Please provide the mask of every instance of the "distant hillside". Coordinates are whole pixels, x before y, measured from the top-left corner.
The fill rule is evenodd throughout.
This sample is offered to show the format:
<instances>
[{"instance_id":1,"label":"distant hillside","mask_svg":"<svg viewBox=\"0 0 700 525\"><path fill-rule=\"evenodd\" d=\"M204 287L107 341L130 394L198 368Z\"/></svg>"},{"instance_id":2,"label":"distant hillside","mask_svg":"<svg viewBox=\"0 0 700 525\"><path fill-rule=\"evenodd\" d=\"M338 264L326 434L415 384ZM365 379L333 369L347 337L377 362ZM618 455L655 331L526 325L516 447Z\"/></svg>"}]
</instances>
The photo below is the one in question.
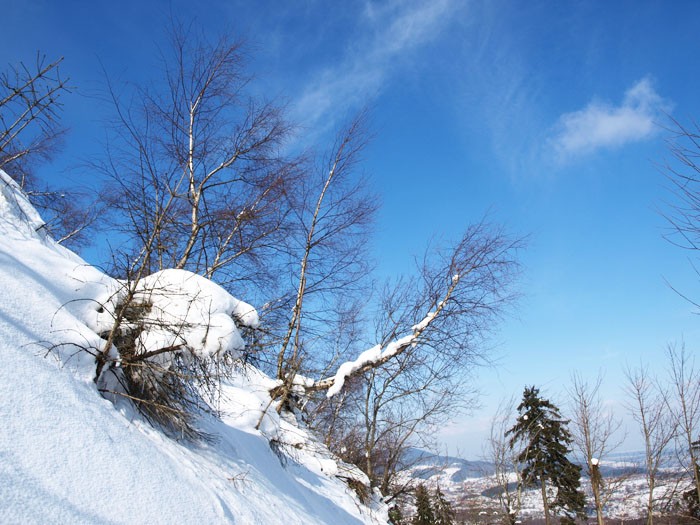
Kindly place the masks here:
<instances>
[{"instance_id":1,"label":"distant hillside","mask_svg":"<svg viewBox=\"0 0 700 525\"><path fill-rule=\"evenodd\" d=\"M498 499L503 490L493 479L494 465L487 461L471 461L456 457L436 454L418 449L409 449L404 458L405 467L402 474L406 478L431 487L439 486L457 510L460 519L477 524L489 524L499 519L503 510ZM613 483L614 493L607 506L607 513L610 518L625 520L636 519L644 515L647 490L643 466L644 454L640 452L624 452L610 455L601 465L601 471L605 480ZM660 500L671 496L672 491L684 486L675 482L679 479L680 467L670 452L659 476L657 494ZM524 522L535 522L543 516L541 497L538 489L523 490L520 516ZM581 482L585 492L590 493L589 481L584 477ZM508 490L515 490L514 473Z\"/></svg>"},{"instance_id":2,"label":"distant hillside","mask_svg":"<svg viewBox=\"0 0 700 525\"><path fill-rule=\"evenodd\" d=\"M473 478L479 478L494 474L494 464L486 460L467 460L459 457L438 454L417 448L409 448L405 454L403 462L406 470L411 472L411 477L426 480L449 471L447 478L452 482L457 483ZM644 453L640 451L610 454L601 464L601 471L604 476L618 476L624 474L639 474L643 473ZM663 467L669 469L679 468L675 455L669 452ZM578 464L583 463L574 457L574 462Z\"/></svg>"},{"instance_id":3,"label":"distant hillside","mask_svg":"<svg viewBox=\"0 0 700 525\"><path fill-rule=\"evenodd\" d=\"M418 479L427 480L438 475L442 476L451 483L459 483L471 478L479 478L493 474L493 464L487 461L475 460L468 460L453 456L437 454L416 448L409 448L405 454L403 460L404 468L411 473L411 477Z\"/></svg>"}]
</instances>

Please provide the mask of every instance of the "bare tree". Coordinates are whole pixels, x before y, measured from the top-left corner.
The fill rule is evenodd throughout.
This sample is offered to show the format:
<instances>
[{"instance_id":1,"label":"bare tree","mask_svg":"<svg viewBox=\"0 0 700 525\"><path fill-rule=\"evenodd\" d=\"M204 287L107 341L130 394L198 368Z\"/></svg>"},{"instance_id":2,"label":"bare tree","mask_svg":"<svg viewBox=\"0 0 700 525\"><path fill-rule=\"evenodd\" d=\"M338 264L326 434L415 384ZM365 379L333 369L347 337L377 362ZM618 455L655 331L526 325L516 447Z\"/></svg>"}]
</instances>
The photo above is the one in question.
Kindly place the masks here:
<instances>
[{"instance_id":1,"label":"bare tree","mask_svg":"<svg viewBox=\"0 0 700 525\"><path fill-rule=\"evenodd\" d=\"M110 208L115 212L115 227L121 228L129 242L128 251L133 259L148 265L147 272L165 268L187 269L216 280L224 286L233 283L254 288L263 284L268 273L264 257L283 246L284 230L290 210L288 190L297 173L298 162L287 158L280 152L291 131L279 107L246 95L247 78L242 44L227 36L213 42L191 29L177 26L170 32L171 42L168 54L163 57L163 79L156 89L135 89L131 100L126 100L110 83L109 96L116 111L116 120L112 128L107 160L96 166L113 181L108 194Z\"/></svg>"},{"instance_id":2,"label":"bare tree","mask_svg":"<svg viewBox=\"0 0 700 525\"><path fill-rule=\"evenodd\" d=\"M376 205L357 169L367 138L364 113L340 132L328 155L315 162L283 154L291 133L279 108L247 96L240 43L224 38L215 43L180 27L172 33L172 56L164 59L165 86L164 90L137 90L133 101L125 104L114 88L109 91L118 116L108 159L99 167L113 179L111 204L127 241L119 274L130 283L98 361L98 374L110 358L111 348L130 309L141 280L156 269L171 268L190 270L249 297L255 290L267 301L261 309L266 325L256 334L265 360L271 356L270 369L278 380L267 408L316 408L320 399L338 396L346 382L356 382L365 402L361 411L365 470L385 477L379 484L387 486L403 446L422 428L444 417L448 401L467 390L468 371L486 358L486 339L514 296L511 285L518 269L516 253L522 243L484 220L470 227L452 247L428 251L415 278L401 282L379 298L379 305L372 308L365 246ZM359 330L358 324L369 317L370 310L376 312L376 335L371 349L358 353L370 330ZM392 444L380 470L373 465L378 452ZM335 404L332 425L342 421L340 404Z\"/></svg>"},{"instance_id":3,"label":"bare tree","mask_svg":"<svg viewBox=\"0 0 700 525\"><path fill-rule=\"evenodd\" d=\"M672 129L673 135L669 142L669 148L675 162L665 164L664 170L672 190L674 202L669 205L670 211L666 216L671 228L666 238L675 245L694 251L700 249L700 226L697 219L700 208L700 166L697 161L700 150L700 128L695 122L690 126L685 126L678 121L672 120Z\"/></svg>"},{"instance_id":4,"label":"bare tree","mask_svg":"<svg viewBox=\"0 0 700 525\"><path fill-rule=\"evenodd\" d=\"M681 463L684 467L686 472L686 478L693 479L692 488L697 496L697 501L700 501L700 473L698 469L698 439L700 439L700 373L695 366L694 358L687 352L683 344L679 348L674 345L668 345L667 352L669 371L670 394L666 399L668 411L673 419L673 423L677 430L678 450Z\"/></svg>"},{"instance_id":5,"label":"bare tree","mask_svg":"<svg viewBox=\"0 0 700 525\"><path fill-rule=\"evenodd\" d=\"M490 432L486 447L486 459L492 463L494 468L493 479L495 486L498 491L497 495L504 522L510 525L516 525L522 506L522 493L525 486L522 469L524 465L518 460L520 451L510 446L506 433L512 426L517 404L515 398L511 398L508 402L501 402L491 421Z\"/></svg>"},{"instance_id":6,"label":"bare tree","mask_svg":"<svg viewBox=\"0 0 700 525\"><path fill-rule=\"evenodd\" d=\"M698 220L700 209L700 166L697 161L700 154L700 127L694 120L687 126L671 118L672 125L670 130L673 134L669 141L669 148L674 160L666 163L663 170L671 185L672 199L665 214L671 229L665 237L673 244L694 253L700 248L700 224ZM683 348L679 351L674 347L668 347L671 385L674 395L669 399L672 403L671 411L679 428L679 448L684 459L682 463L692 471L693 488L685 492L684 497L689 504L691 514L700 515L698 503L700 496L700 472L697 464L698 454L697 408L692 405L697 402L694 398L698 393L697 378L693 363ZM679 290L670 285L673 289L696 308L700 307L700 303L685 291ZM700 276L700 271L695 263L691 262L696 273Z\"/></svg>"},{"instance_id":7,"label":"bare tree","mask_svg":"<svg viewBox=\"0 0 700 525\"><path fill-rule=\"evenodd\" d=\"M330 153L318 163L314 175L303 181L301 201L293 212L297 217L301 233L291 240L298 240L292 251L298 258L298 269L295 276L296 291L286 328L278 341L276 377L284 383L274 394L281 399L277 407L282 407L293 389L295 377L302 371L308 371L313 368L301 361L309 356L305 346L310 339L314 341L313 357L325 367L337 354L338 341L334 334L352 335L355 326L350 320L358 319L359 291L365 291L369 267L366 249L367 234L376 210L376 199L367 193L365 180L356 174L355 169L367 141L366 114L362 112L338 134ZM339 333L329 313L337 313L344 329ZM331 336L328 341L329 327Z\"/></svg>"},{"instance_id":8,"label":"bare tree","mask_svg":"<svg viewBox=\"0 0 700 525\"><path fill-rule=\"evenodd\" d=\"M119 244L113 250L114 273L124 280L112 312L111 327L103 333L105 341L97 356L95 380L102 385L103 373L120 364L126 380L124 390L156 419L188 432L192 430L184 414L212 378L212 364L206 359L192 358L180 344L142 352L131 348L141 329L140 312L147 311L150 305L142 300L144 278L161 269L187 270L215 281L237 295L249 297L264 289L263 296L272 297L282 263L289 255L287 238L296 232L292 213L298 205L297 183L302 174L300 159L282 153L292 129L284 119L281 107L248 95L243 44L227 36L214 41L191 28L175 25L170 34L170 46L162 57L162 81L151 88L132 88L130 99L109 83L108 95L117 115L109 131L106 160L93 165L112 181L105 195ZM184 326L161 327L177 334ZM157 368L162 360L168 363L167 370Z\"/></svg>"},{"instance_id":9,"label":"bare tree","mask_svg":"<svg viewBox=\"0 0 700 525\"><path fill-rule=\"evenodd\" d=\"M600 396L600 389L603 377L599 375L593 383L589 383L577 373L572 375L571 386L568 391L572 413L571 428L574 445L585 462L585 470L590 480L598 525L604 525L604 510L607 503L620 486L624 480L624 476L608 479L603 478L600 468L602 461L622 444L624 436L620 434L621 420L617 419L611 410L605 406Z\"/></svg>"},{"instance_id":10,"label":"bare tree","mask_svg":"<svg viewBox=\"0 0 700 525\"><path fill-rule=\"evenodd\" d=\"M652 525L656 507L655 491L660 470L664 463L668 447L672 441L675 433L675 428L667 410L665 393L660 390L658 384L651 375L647 367L641 365L635 369L628 368L625 372L627 382L626 389L629 399L628 410L637 423L644 439L645 451L644 459L645 463L644 467L648 491L646 507L647 515L647 524Z\"/></svg>"},{"instance_id":11,"label":"bare tree","mask_svg":"<svg viewBox=\"0 0 700 525\"><path fill-rule=\"evenodd\" d=\"M378 344L364 352L354 360L342 363L335 375L320 379L305 387L305 391L326 391L330 397L342 389L345 380L377 368L407 352L423 352L437 359L465 365L467 369L486 356L483 345L506 309L516 296L511 286L519 268L516 255L523 244L522 240L512 238L500 228L485 221L470 225L453 248L435 250L426 254L420 270L420 280L406 291L388 295L393 298L380 314L384 320Z\"/></svg>"},{"instance_id":12,"label":"bare tree","mask_svg":"<svg viewBox=\"0 0 700 525\"><path fill-rule=\"evenodd\" d=\"M0 170L6 171L22 188L42 215L45 222L43 228L53 235L56 241L74 248L83 246L88 243L87 230L96 217L97 209L82 192L71 189L57 189L36 178L34 171L37 164L50 160L60 144L64 131L60 124L60 118L63 107L63 98L70 90L67 79L61 75L60 68L63 58L49 62L44 55L37 54L35 63L29 66L22 63L17 67L10 66L7 71L0 73Z\"/></svg>"},{"instance_id":13,"label":"bare tree","mask_svg":"<svg viewBox=\"0 0 700 525\"><path fill-rule=\"evenodd\" d=\"M358 465L368 476L372 484L378 487L389 502L408 495L413 488L411 481L400 476L401 471L411 466L408 450L413 447L430 450L435 447L434 436L437 428L468 406L473 399L462 384L446 382L438 373L426 373L425 364L416 362L416 356L405 354L348 382L348 386L337 396L323 399L320 411L323 415L325 406L334 407L334 414L342 414L343 424L324 427L324 420L318 421L317 428L325 431L332 450L342 458Z\"/></svg>"},{"instance_id":14,"label":"bare tree","mask_svg":"<svg viewBox=\"0 0 700 525\"><path fill-rule=\"evenodd\" d=\"M38 54L33 68L21 63L19 67L10 67L9 71L0 74L0 168L8 172L24 187L28 164L35 158L45 158L50 155L62 133L59 123L59 116L62 106L61 97L68 91L67 80L61 77L59 68L62 58L47 63L46 57Z\"/></svg>"},{"instance_id":15,"label":"bare tree","mask_svg":"<svg viewBox=\"0 0 700 525\"><path fill-rule=\"evenodd\" d=\"M334 375L305 385L306 394L322 391L327 395L319 407L334 407L324 412L332 415L332 424L327 427L334 435L329 442L338 444L337 451L344 447L387 497L399 497L410 488L397 481L396 473L405 467L405 451L410 446L430 445L436 427L473 405L475 393L469 381L475 367L488 362L486 339L514 295L509 285L517 270L514 255L521 243L510 238L499 229L483 222L471 227L453 249L426 254L419 271L419 278L401 280L393 285L387 285L382 293L375 323L376 341L382 341L354 359L341 364Z\"/></svg>"}]
</instances>

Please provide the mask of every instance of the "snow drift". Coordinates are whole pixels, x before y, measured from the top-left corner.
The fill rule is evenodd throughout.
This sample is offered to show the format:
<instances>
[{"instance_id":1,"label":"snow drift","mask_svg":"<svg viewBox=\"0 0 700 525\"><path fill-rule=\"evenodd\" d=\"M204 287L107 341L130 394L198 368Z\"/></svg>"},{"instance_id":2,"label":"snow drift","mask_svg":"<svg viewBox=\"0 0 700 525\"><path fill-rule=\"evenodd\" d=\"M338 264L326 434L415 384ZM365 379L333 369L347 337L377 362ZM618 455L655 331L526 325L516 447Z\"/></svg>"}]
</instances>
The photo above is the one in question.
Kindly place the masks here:
<instances>
[{"instance_id":1,"label":"snow drift","mask_svg":"<svg viewBox=\"0 0 700 525\"><path fill-rule=\"evenodd\" d=\"M360 471L339 462L292 419L268 410L258 431L254 428L269 400L268 392L275 382L254 368L243 369L221 388L220 417L206 416L200 421L203 431L215 438L211 443L183 443L168 438L143 421L126 403L116 406L99 395L94 383L95 361L85 348L100 348L104 341L98 336L107 321L98 310L114 296L115 281L47 237L40 217L10 178L0 171L0 382L0 508L5 523L280 523L320 523L349 524L386 522L386 508L375 495L367 507L341 478L362 478ZM205 356L244 348L238 325L254 326L258 321L253 308L193 274L165 272L150 277L145 290L161 290L148 298L154 316L183 320L192 330L178 334L151 332L140 343L144 351L162 343L180 344ZM202 312L207 312L206 330Z\"/></svg>"}]
</instances>

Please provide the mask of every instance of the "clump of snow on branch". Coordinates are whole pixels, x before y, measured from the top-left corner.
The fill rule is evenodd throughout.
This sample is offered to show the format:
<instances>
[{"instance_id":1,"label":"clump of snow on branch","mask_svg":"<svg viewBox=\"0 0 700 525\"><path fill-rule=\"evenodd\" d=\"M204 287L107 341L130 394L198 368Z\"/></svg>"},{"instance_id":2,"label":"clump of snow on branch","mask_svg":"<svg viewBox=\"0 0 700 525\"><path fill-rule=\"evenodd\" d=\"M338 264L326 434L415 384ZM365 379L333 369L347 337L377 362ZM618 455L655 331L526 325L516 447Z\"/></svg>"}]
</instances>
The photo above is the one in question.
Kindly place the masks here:
<instances>
[{"instance_id":1,"label":"clump of snow on branch","mask_svg":"<svg viewBox=\"0 0 700 525\"><path fill-rule=\"evenodd\" d=\"M424 330L432 321L436 315L436 312L431 312L426 315L426 316L421 322L411 327L414 332L419 332Z\"/></svg>"},{"instance_id":2,"label":"clump of snow on branch","mask_svg":"<svg viewBox=\"0 0 700 525\"><path fill-rule=\"evenodd\" d=\"M293 384L294 390L299 393L303 393L306 388L311 388L315 383L314 379L298 374L296 374L293 379Z\"/></svg>"},{"instance_id":3,"label":"clump of snow on branch","mask_svg":"<svg viewBox=\"0 0 700 525\"><path fill-rule=\"evenodd\" d=\"M238 328L242 326L256 328L259 323L258 314L252 306L234 297L216 283L186 270L167 269L153 274L142 279L137 283L131 305L140 310L138 320L126 322L126 328L135 328L127 325L138 323L140 332L135 342L137 354L144 354L166 349L187 349L194 355L201 357L216 357L228 352L236 354L244 349L245 343ZM111 329L117 311L126 294L126 287L99 301L92 324L96 331L103 332Z\"/></svg>"},{"instance_id":4,"label":"clump of snow on branch","mask_svg":"<svg viewBox=\"0 0 700 525\"><path fill-rule=\"evenodd\" d=\"M344 385L345 379L363 366L370 363L378 361L382 354L381 345L377 345L363 352L353 361L347 361L340 365L336 372L332 386L327 390L327 397L330 398L339 393Z\"/></svg>"}]
</instances>

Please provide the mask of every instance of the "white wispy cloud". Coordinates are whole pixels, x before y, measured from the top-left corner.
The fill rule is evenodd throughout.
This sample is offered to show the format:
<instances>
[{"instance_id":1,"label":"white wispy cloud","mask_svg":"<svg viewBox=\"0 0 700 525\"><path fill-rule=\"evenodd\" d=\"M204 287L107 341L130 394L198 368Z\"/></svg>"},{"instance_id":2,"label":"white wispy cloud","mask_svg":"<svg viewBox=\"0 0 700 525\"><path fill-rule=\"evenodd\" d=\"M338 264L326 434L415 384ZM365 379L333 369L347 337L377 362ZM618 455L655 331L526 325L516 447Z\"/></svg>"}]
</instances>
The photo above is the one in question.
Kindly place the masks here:
<instances>
[{"instance_id":1,"label":"white wispy cloud","mask_svg":"<svg viewBox=\"0 0 700 525\"><path fill-rule=\"evenodd\" d=\"M630 143L645 140L656 132L658 120L663 111L670 111L670 104L656 92L650 79L645 77L626 91L621 104L617 106L597 101L590 102L583 110L563 114L559 119L548 142L549 148L557 161L564 162L603 149L615 149Z\"/></svg>"},{"instance_id":2,"label":"white wispy cloud","mask_svg":"<svg viewBox=\"0 0 700 525\"><path fill-rule=\"evenodd\" d=\"M296 116L309 127L322 123L328 123L328 119L365 104L377 95L388 80L397 64L410 53L439 35L442 27L449 23L456 9L460 9L463 4L455 0L422 0L415 2L392 2L380 5L372 3L366 4L353 45L348 47L347 53L333 65L324 68L312 76L293 106Z\"/></svg>"}]
</instances>

